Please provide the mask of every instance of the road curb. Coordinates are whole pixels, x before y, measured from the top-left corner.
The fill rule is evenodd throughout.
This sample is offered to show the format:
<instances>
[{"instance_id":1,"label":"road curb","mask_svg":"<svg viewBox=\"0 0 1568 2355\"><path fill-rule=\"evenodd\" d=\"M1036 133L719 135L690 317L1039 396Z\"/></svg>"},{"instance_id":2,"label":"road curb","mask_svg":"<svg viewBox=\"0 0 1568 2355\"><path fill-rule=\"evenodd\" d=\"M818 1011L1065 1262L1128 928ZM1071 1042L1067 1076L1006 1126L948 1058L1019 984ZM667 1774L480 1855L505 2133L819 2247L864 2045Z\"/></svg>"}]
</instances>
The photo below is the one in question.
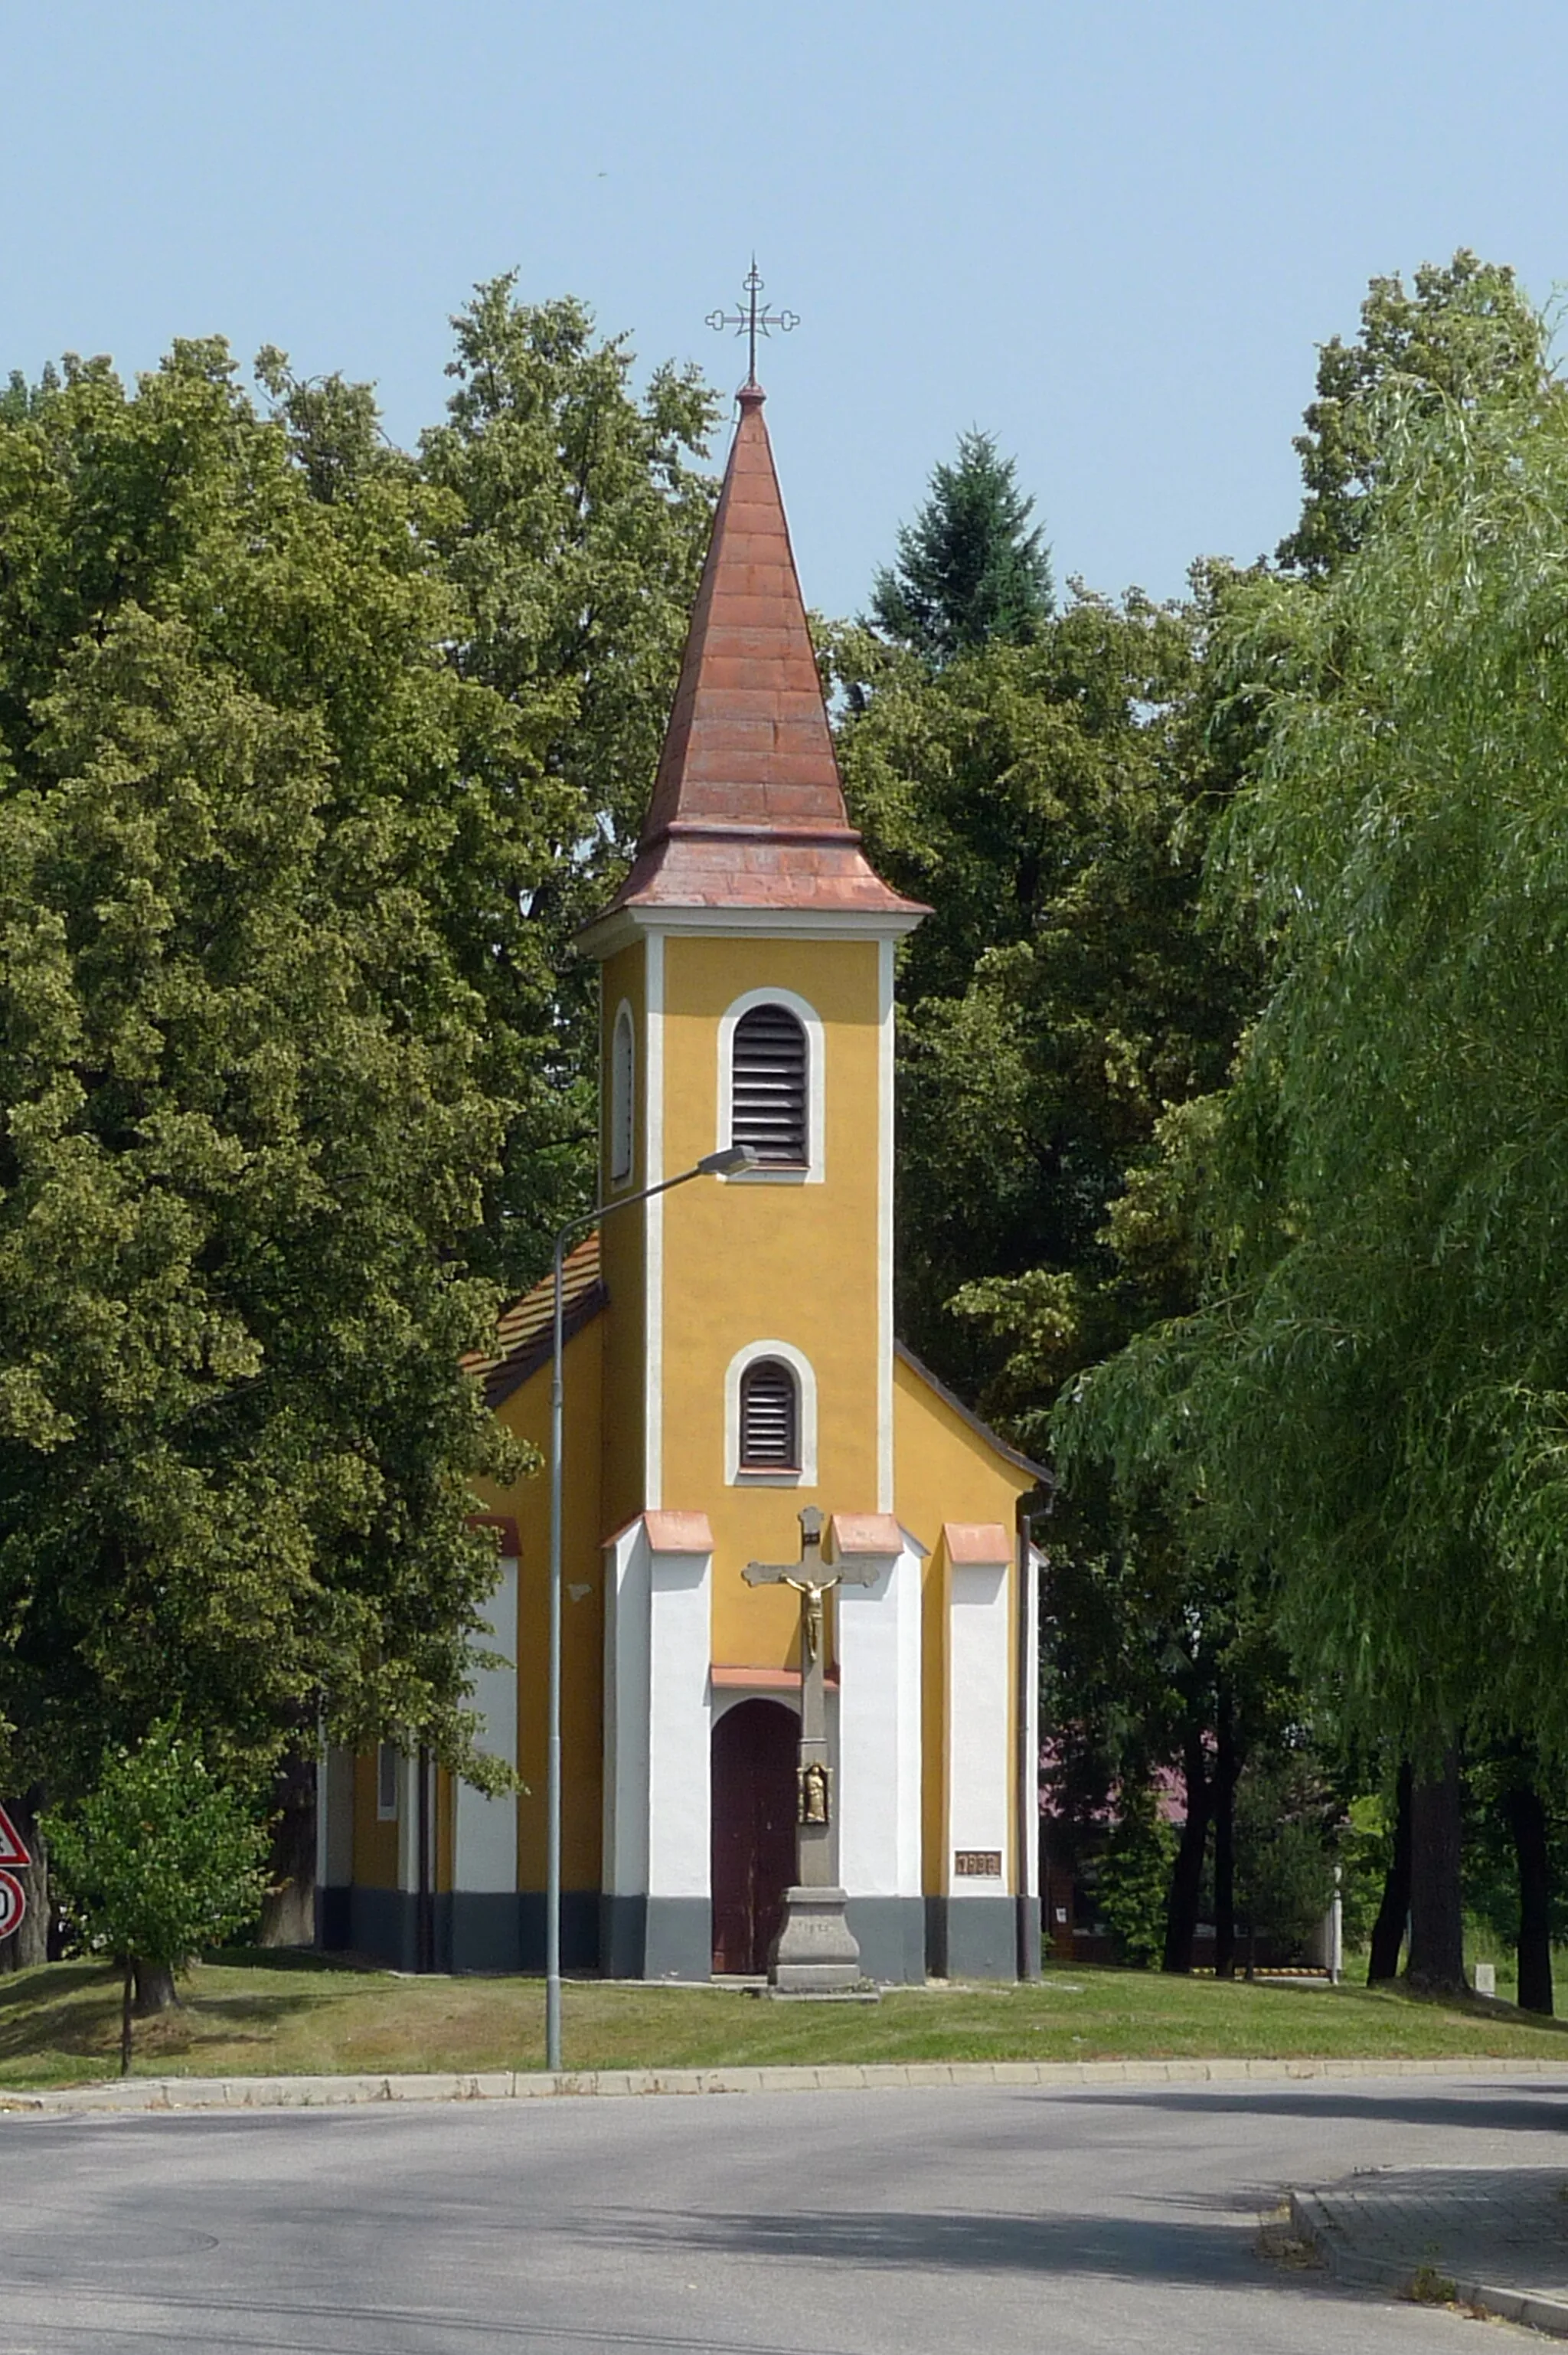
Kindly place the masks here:
<instances>
[{"instance_id":1,"label":"road curb","mask_svg":"<svg viewBox=\"0 0 1568 2355\"><path fill-rule=\"evenodd\" d=\"M1418 2277L1439 2272L1427 2261L1380 2260L1349 2249L1317 2195L1309 2190L1290 2192L1288 2205L1292 2224L1301 2239L1314 2249L1334 2278L1348 2287L1375 2290L1404 2300L1415 2297ZM1525 2325L1543 2333L1568 2339L1568 2302L1476 2281L1442 2272L1439 2276L1456 2301L1484 2316Z\"/></svg>"},{"instance_id":2,"label":"road curb","mask_svg":"<svg viewBox=\"0 0 1568 2355\"><path fill-rule=\"evenodd\" d=\"M1236 2085L1320 2080L1371 2080L1417 2077L1568 2077L1567 2054L1563 2062L1541 2058L1209 2060L837 2064L561 2073L484 2072L312 2076L132 2078L57 2090L0 2090L0 2117L63 2116L92 2112L247 2111L414 2103L986 2087L1057 2091L1120 2085Z\"/></svg>"}]
</instances>

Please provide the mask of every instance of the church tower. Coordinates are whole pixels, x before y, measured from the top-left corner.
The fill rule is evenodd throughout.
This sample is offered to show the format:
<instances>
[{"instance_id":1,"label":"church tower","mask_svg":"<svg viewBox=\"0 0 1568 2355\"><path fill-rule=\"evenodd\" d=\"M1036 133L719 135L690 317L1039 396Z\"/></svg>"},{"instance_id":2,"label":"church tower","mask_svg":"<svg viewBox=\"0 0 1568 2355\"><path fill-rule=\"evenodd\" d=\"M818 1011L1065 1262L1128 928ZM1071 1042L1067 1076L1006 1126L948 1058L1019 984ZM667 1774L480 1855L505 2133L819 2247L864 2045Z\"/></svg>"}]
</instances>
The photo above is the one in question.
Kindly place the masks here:
<instances>
[{"instance_id":1,"label":"church tower","mask_svg":"<svg viewBox=\"0 0 1568 2355\"><path fill-rule=\"evenodd\" d=\"M799 1617L793 1593L747 1589L737 1573L747 1559L793 1554L803 1504L871 1522L892 1560L903 1551L894 1518L893 1250L893 947L926 913L875 877L848 821L758 386L740 391L740 412L655 788L631 875L582 944L601 960L605 1092L600 1199L657 1184L731 1142L752 1146L759 1167L727 1179L691 1185L603 1224L602 1269L611 1305L605 1365L606 1502L614 1519L705 1511L715 1567L700 1668L758 1697L792 1678ZM917 1892L917 1819L910 1810L910 1894ZM694 1677L701 1611L693 1610Z\"/></svg>"},{"instance_id":2,"label":"church tower","mask_svg":"<svg viewBox=\"0 0 1568 2355\"><path fill-rule=\"evenodd\" d=\"M747 382L647 820L627 882L578 941L602 972L599 1224L565 1265L562 1953L567 1969L683 1981L764 1969L801 1849L847 1897L842 1920L872 1979L1010 1976L1038 1966L1035 1572L1026 1512L1043 1475L918 1366L893 1332L895 945L927 912L877 878L848 818L757 383ZM396 1755L326 1762L323 1942L453 1968L538 1969L545 1956L548 1481L536 1476L477 1499L498 1540L502 1572L473 1693L485 1746L520 1772L518 1796L493 1798ZM493 1412L542 1457L550 1448L551 1286L545 1284L503 1313L492 1351L469 1366ZM796 1780L804 1688L800 1598L781 1582L749 1582L747 1567L799 1564L803 1508L821 1517L820 1569L842 1576L813 1636L809 1693L822 1784ZM747 1145L756 1166L683 1183L705 1156Z\"/></svg>"}]
</instances>

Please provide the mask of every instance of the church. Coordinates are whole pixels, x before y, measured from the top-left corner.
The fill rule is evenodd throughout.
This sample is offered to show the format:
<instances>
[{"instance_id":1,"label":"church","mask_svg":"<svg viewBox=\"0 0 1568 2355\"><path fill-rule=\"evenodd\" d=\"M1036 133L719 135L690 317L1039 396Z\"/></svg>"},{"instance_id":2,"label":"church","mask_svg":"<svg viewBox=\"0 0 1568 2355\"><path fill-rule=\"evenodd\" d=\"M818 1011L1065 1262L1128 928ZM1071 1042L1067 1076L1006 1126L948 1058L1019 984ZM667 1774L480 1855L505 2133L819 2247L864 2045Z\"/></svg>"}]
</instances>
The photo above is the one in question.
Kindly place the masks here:
<instances>
[{"instance_id":1,"label":"church","mask_svg":"<svg viewBox=\"0 0 1568 2355\"><path fill-rule=\"evenodd\" d=\"M651 805L630 876L578 941L602 975L599 1223L565 1263L562 1962L614 1978L690 1981L763 1971L795 1870L802 1617L795 1593L745 1579L746 1565L797 1559L802 1507L821 1514L822 1564L843 1578L822 1607L831 1857L865 1976L881 1983L1033 1975L1038 1962L1036 1562L1029 1534L1044 1475L976 1419L894 1334L895 957L926 912L877 877L849 822L757 382L746 384ZM548 1478L544 1473L479 1500L499 1544L502 1577L490 1606L492 1661L474 1672L482 1747L519 1770L521 1795L493 1799L416 1755L328 1753L318 1781L319 1937L410 1969L538 1971L545 1958ZM553 1295L546 1282L501 1316L491 1352L470 1369L504 1425L548 1459ZM748 1146L747 1166L635 1199L730 1146Z\"/></svg>"}]
</instances>

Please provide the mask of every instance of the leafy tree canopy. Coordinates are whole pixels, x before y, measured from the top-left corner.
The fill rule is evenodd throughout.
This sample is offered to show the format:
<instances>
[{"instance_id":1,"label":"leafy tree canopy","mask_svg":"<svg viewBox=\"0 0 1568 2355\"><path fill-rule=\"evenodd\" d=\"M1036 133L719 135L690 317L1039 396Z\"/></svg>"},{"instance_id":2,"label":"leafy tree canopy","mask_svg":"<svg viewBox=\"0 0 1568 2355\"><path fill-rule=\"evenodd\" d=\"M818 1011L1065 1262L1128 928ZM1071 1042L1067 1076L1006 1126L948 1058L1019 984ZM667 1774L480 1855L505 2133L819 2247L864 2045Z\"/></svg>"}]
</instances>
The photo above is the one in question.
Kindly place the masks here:
<instances>
[{"instance_id":1,"label":"leafy tree canopy","mask_svg":"<svg viewBox=\"0 0 1568 2355\"><path fill-rule=\"evenodd\" d=\"M511 1462L457 1362L493 1313L491 1282L531 1276L549 1231L591 1181L590 1040L559 972L568 931L617 859L655 762L657 711L671 691L712 489L689 465L713 410L698 382L664 372L636 400L627 355L572 304L527 310L501 281L461 316L450 415L414 459L387 445L369 389L334 378L302 383L268 349L253 400L221 342L185 343L128 391L105 360L76 360L0 396L0 1607L8 1638L0 1673L12 1783L80 1788L104 1741L132 1742L171 1701L227 1774L259 1776L323 1712L335 1739L416 1733L450 1759L466 1759L468 1646L494 1562L467 1525L472 1476Z\"/></svg>"},{"instance_id":2,"label":"leafy tree canopy","mask_svg":"<svg viewBox=\"0 0 1568 2355\"><path fill-rule=\"evenodd\" d=\"M699 467L719 406L694 369L657 368L640 396L624 341L597 339L589 313L576 301L520 304L508 276L483 285L455 322L454 388L445 421L421 437L420 476L440 494L432 544L460 614L449 656L459 677L500 698L527 732L542 779L569 797L576 818L567 853L522 879L485 856L482 818L453 871L450 932L466 976L484 1000L490 1083L514 1105L487 1225L488 1263L510 1289L532 1280L547 1262L549 1237L564 1219L590 1203L597 1122L597 986L591 966L570 954L573 931L602 904L624 871L646 810L706 545L716 485ZM542 1054L536 1030L517 1028L510 1011L542 966L551 974L551 1035Z\"/></svg>"},{"instance_id":3,"label":"leafy tree canopy","mask_svg":"<svg viewBox=\"0 0 1568 2355\"><path fill-rule=\"evenodd\" d=\"M156 1721L135 1747L106 1753L91 1789L72 1810L50 1813L43 1823L69 1919L82 1945L120 1964L123 1977L121 2073L129 2073L132 2053L132 2000L134 1969L168 1976L184 1969L202 1949L217 1945L255 1918L263 1891L267 1835L251 1807L210 1774L196 1747L179 1736L176 1720Z\"/></svg>"},{"instance_id":4,"label":"leafy tree canopy","mask_svg":"<svg viewBox=\"0 0 1568 2355\"><path fill-rule=\"evenodd\" d=\"M1204 1231L1205 1282L1197 1314L1157 1326L1084 1384L1057 1418L1067 1454L1107 1447L1126 1477L1160 1469L1200 1501L1221 1542L1273 1563L1293 1640L1355 1716L1433 1751L1466 1728L1531 1734L1562 1755L1568 1521L1563 1470L1568 1324L1559 1241L1567 1211L1560 1115L1564 995L1552 979L1563 959L1568 673L1560 650L1568 487L1568 412L1527 373L1480 400L1393 386L1377 415L1379 462L1361 548L1319 590L1261 583L1224 652L1232 677L1269 709L1265 758L1221 834L1213 887L1269 948L1272 986L1223 1105L1184 1180Z\"/></svg>"},{"instance_id":5,"label":"leafy tree canopy","mask_svg":"<svg viewBox=\"0 0 1568 2355\"><path fill-rule=\"evenodd\" d=\"M1320 580L1359 545L1383 461L1381 421L1383 397L1397 386L1410 407L1424 412L1446 402L1467 407L1508 386L1552 390L1543 325L1508 267L1488 264L1463 249L1446 265L1424 264L1408 292L1400 275L1373 279L1362 306L1361 334L1349 344L1336 336L1320 348L1315 394L1296 442L1306 492L1299 523L1277 550L1279 563L1308 579Z\"/></svg>"},{"instance_id":6,"label":"leafy tree canopy","mask_svg":"<svg viewBox=\"0 0 1568 2355\"><path fill-rule=\"evenodd\" d=\"M852 806L881 872L936 910L909 943L900 966L900 1329L948 1377L1036 1441L1059 1380L1126 1331L1133 1303L1110 1296L1127 1280L1102 1237L1109 1207L1150 1142L1163 1105L1220 1084L1238 1019L1239 969L1199 941L1194 922L1202 839L1215 776L1198 735L1192 616L1133 597L1121 606L1080 592L1030 646L993 645L930 675L910 657L841 639L832 659L867 685L861 709L842 729L840 748ZM1160 1299L1171 1278L1149 1249L1136 1283L1153 1282Z\"/></svg>"},{"instance_id":7,"label":"leafy tree canopy","mask_svg":"<svg viewBox=\"0 0 1568 2355\"><path fill-rule=\"evenodd\" d=\"M994 641L1018 645L1034 639L1054 604L1051 569L1041 527L1028 527L1034 502L1017 487L1015 462L999 455L993 435L972 430L960 436L956 461L934 468L928 497L914 522L899 528L895 564L878 572L874 586L870 619L887 638L937 666Z\"/></svg>"}]
</instances>

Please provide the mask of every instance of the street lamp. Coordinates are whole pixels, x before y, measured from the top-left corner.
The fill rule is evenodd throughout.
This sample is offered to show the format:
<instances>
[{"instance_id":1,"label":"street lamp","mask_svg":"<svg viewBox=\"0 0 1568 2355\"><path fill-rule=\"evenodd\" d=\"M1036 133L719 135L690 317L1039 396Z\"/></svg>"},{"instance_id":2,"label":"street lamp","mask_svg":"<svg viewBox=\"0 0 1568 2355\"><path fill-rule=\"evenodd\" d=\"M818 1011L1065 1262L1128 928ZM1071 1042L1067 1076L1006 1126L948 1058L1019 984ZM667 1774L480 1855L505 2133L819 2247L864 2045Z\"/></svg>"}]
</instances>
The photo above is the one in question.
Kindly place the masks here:
<instances>
[{"instance_id":1,"label":"street lamp","mask_svg":"<svg viewBox=\"0 0 1568 2355\"><path fill-rule=\"evenodd\" d=\"M633 1207L702 1176L730 1176L758 1167L759 1156L750 1146L734 1145L705 1156L686 1170L638 1192L601 1203L564 1225L555 1238L553 1256L553 1342L551 1399L551 1460L547 1714L546 1990L546 2069L554 2073L562 2068L560 1939L562 1794L561 1710L564 1340L564 1258L568 1239L622 1209Z\"/></svg>"}]
</instances>

